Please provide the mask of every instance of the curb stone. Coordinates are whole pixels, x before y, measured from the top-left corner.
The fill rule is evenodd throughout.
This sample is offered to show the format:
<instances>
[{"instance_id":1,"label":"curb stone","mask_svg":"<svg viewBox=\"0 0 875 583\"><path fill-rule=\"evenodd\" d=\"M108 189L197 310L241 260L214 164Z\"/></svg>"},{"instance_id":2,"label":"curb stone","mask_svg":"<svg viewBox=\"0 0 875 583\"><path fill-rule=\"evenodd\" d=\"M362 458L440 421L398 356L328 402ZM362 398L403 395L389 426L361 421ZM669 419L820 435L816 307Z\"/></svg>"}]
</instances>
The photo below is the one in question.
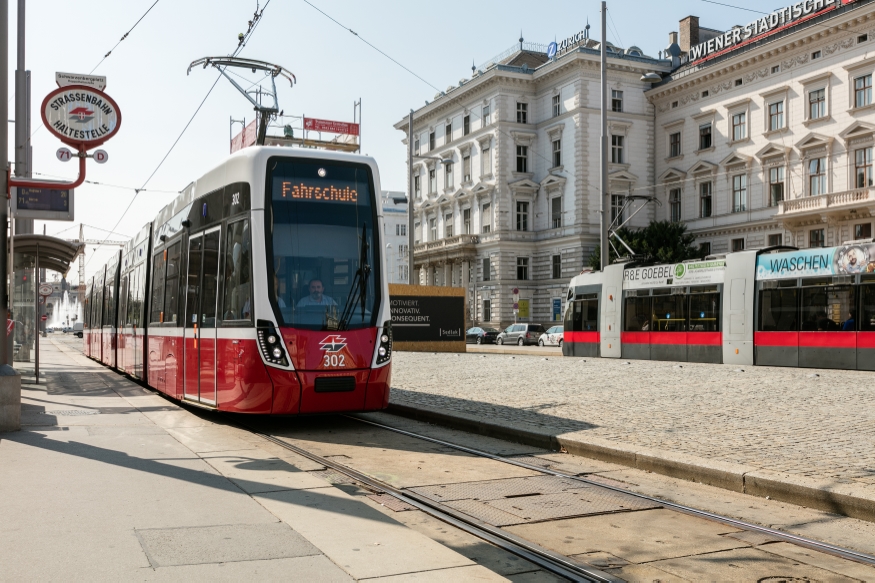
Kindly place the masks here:
<instances>
[{"instance_id":1,"label":"curb stone","mask_svg":"<svg viewBox=\"0 0 875 583\"><path fill-rule=\"evenodd\" d=\"M754 467L708 459L681 453L631 446L597 437L581 438L579 434L555 435L548 432L506 426L463 413L390 402L386 412L393 414L482 435L555 451L564 450L571 454L643 470L683 480L697 482L733 491L776 500L868 521L875 522L875 492L867 491L863 485L838 481L830 482L774 472Z\"/></svg>"}]
</instances>

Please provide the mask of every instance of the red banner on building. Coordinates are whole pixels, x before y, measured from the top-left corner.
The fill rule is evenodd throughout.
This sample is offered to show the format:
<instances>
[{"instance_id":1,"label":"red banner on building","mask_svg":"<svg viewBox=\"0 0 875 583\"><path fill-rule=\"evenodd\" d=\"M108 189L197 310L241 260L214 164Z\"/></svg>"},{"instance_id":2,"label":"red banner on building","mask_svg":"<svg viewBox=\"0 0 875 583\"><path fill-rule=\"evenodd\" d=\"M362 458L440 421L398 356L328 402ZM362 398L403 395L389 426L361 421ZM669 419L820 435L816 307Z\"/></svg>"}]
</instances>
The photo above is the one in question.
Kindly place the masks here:
<instances>
[{"instance_id":1,"label":"red banner on building","mask_svg":"<svg viewBox=\"0 0 875 583\"><path fill-rule=\"evenodd\" d=\"M254 120L245 127L242 131L232 138L230 146L230 152L232 153L255 144L257 135L256 120Z\"/></svg>"},{"instance_id":2,"label":"red banner on building","mask_svg":"<svg viewBox=\"0 0 875 583\"><path fill-rule=\"evenodd\" d=\"M344 122L311 118L304 117L304 129L307 130L352 135L359 136L359 124Z\"/></svg>"}]
</instances>

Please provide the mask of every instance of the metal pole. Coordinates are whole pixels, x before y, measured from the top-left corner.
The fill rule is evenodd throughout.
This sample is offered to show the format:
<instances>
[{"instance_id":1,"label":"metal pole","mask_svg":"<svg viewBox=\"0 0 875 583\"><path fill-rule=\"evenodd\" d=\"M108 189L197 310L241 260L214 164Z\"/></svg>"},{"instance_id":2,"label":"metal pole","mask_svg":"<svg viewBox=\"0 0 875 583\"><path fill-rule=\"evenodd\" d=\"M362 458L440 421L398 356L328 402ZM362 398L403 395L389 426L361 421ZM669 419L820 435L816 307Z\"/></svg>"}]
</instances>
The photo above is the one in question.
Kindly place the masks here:
<instances>
[{"instance_id":1,"label":"metal pole","mask_svg":"<svg viewBox=\"0 0 875 583\"><path fill-rule=\"evenodd\" d=\"M35 266L33 282L34 290L35 314L34 322L35 334L34 338L35 348L35 383L39 384L39 332L40 318L39 293L39 280L38 282L40 252L39 251L39 244L37 241L36 248Z\"/></svg>"},{"instance_id":2,"label":"metal pole","mask_svg":"<svg viewBox=\"0 0 875 583\"><path fill-rule=\"evenodd\" d=\"M8 0L0 0L0 120L8 120ZM0 236L0 278L0 307L3 311L4 315L8 315L8 307L7 286L9 282L8 271L8 236L12 236L8 229L8 219L7 204L0 204L0 226L2 226L2 236ZM0 193L5 196L8 191L8 123L0 123ZM8 339L0 352L0 365L9 365Z\"/></svg>"},{"instance_id":3,"label":"metal pole","mask_svg":"<svg viewBox=\"0 0 875 583\"><path fill-rule=\"evenodd\" d=\"M414 260L414 245L415 241L414 232L414 178L412 165L414 156L413 117L414 113L411 108L408 119L408 203L407 207L408 213L408 283L411 285L419 285L419 277L414 278L413 274L415 265Z\"/></svg>"},{"instance_id":4,"label":"metal pole","mask_svg":"<svg viewBox=\"0 0 875 583\"><path fill-rule=\"evenodd\" d=\"M608 231L610 214L610 196L608 192L608 157L607 112L607 81L606 20L606 2L602 0L601 5L601 41L600 45L601 75L601 133L600 166L601 221L600 236L600 264L602 272L610 263L610 252L608 243L609 235Z\"/></svg>"},{"instance_id":5,"label":"metal pole","mask_svg":"<svg viewBox=\"0 0 875 583\"><path fill-rule=\"evenodd\" d=\"M17 65L15 75L15 176L31 178L30 151L30 106L29 73L25 69L25 44L26 32L25 27L26 19L25 0L17 0ZM22 233L34 233L34 219L22 219L16 222L18 230Z\"/></svg>"}]
</instances>

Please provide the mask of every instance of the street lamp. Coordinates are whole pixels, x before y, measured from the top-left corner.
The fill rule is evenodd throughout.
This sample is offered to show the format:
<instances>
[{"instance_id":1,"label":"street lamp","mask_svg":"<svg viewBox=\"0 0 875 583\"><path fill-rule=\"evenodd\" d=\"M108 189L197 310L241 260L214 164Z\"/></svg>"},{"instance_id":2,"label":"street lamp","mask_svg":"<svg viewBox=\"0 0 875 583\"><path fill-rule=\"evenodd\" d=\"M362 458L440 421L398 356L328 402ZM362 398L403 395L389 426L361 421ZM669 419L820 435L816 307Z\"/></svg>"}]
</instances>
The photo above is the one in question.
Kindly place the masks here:
<instances>
[{"instance_id":1,"label":"street lamp","mask_svg":"<svg viewBox=\"0 0 875 583\"><path fill-rule=\"evenodd\" d=\"M408 118L408 215L408 283L412 285L419 285L419 276L416 277L416 283L414 283L413 273L415 265L414 260L414 247L415 243L414 224L414 178L412 166L414 160L434 160L445 166L453 160L432 156L424 156L414 155L413 144L413 111L411 108Z\"/></svg>"}]
</instances>

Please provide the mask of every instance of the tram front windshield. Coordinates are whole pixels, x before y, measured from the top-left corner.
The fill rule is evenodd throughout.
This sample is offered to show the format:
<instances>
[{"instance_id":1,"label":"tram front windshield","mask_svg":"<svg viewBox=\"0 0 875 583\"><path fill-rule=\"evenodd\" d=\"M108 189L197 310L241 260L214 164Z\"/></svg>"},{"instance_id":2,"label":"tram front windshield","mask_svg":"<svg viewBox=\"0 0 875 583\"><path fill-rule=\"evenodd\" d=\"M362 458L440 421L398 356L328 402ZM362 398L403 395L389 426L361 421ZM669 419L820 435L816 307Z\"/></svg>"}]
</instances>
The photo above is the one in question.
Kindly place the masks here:
<instances>
[{"instance_id":1,"label":"tram front windshield","mask_svg":"<svg viewBox=\"0 0 875 583\"><path fill-rule=\"evenodd\" d=\"M376 216L373 199L373 182L369 167L362 164L300 159L273 158L268 161L268 178L270 206L267 213L268 263L269 294L280 325L317 330L341 330L374 326L380 278L378 239L375 235Z\"/></svg>"}]
</instances>

